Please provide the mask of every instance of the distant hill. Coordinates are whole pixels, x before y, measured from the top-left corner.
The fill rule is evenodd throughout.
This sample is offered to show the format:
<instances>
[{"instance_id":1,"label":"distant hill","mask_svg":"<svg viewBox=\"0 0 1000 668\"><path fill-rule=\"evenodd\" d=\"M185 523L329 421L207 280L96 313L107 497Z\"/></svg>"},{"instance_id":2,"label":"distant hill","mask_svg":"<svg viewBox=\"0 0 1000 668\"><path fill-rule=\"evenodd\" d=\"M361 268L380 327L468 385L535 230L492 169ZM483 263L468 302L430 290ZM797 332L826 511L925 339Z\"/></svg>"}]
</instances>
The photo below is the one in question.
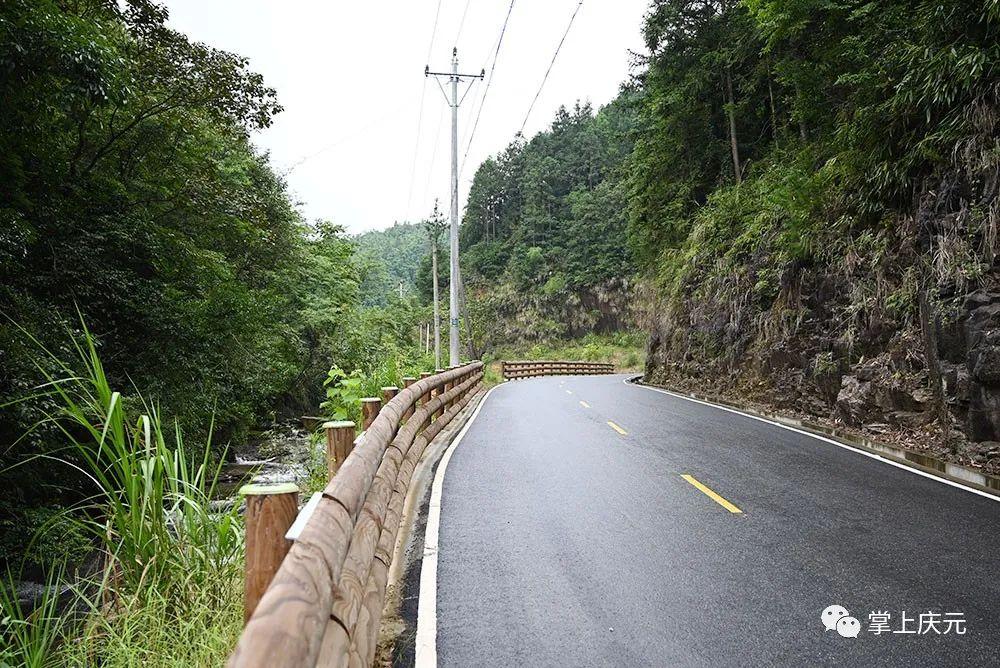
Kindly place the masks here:
<instances>
[{"instance_id":1,"label":"distant hill","mask_svg":"<svg viewBox=\"0 0 1000 668\"><path fill-rule=\"evenodd\" d=\"M391 227L381 230L374 230L357 235L354 240L358 248L357 256L368 268L362 287L363 301L370 305L384 304L390 293L398 293L399 284L402 280L404 295L415 295L417 272L422 259L429 253L426 233L420 223L396 223Z\"/></svg>"}]
</instances>

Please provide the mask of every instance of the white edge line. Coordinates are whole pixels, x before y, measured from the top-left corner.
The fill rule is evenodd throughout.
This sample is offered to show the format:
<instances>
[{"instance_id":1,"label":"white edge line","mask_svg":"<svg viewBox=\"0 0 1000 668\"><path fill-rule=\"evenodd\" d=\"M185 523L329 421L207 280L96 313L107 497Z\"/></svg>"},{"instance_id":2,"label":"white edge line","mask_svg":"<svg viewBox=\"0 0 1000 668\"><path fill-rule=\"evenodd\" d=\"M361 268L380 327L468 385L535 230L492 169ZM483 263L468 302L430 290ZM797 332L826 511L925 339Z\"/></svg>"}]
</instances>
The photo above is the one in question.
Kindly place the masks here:
<instances>
[{"instance_id":1,"label":"white edge line","mask_svg":"<svg viewBox=\"0 0 1000 668\"><path fill-rule=\"evenodd\" d=\"M836 446L854 453L859 454L909 472L980 496L1000 503L1000 497L918 469L861 449L855 448L832 439L765 418L667 390L643 384L630 382L631 377L622 380L624 384L664 394L688 401L700 404L762 422L810 437Z\"/></svg>"},{"instance_id":2,"label":"white edge line","mask_svg":"<svg viewBox=\"0 0 1000 668\"><path fill-rule=\"evenodd\" d=\"M437 596L437 573L441 499L445 474L450 458L479 414L490 395L500 384L492 388L485 394L473 413L445 452L436 470L432 485L424 541L418 599L417 628L415 647L415 668L433 668L437 666L436 640L437 630L436 608Z\"/></svg>"}]
</instances>

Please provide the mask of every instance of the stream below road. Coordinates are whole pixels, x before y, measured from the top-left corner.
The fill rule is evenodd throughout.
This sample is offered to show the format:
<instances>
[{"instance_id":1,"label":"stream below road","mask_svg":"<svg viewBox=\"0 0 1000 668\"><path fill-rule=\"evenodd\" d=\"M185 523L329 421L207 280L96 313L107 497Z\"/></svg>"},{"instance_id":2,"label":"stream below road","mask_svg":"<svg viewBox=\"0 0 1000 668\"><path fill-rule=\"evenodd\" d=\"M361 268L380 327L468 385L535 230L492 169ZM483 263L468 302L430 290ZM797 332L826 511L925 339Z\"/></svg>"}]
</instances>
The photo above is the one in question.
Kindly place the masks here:
<instances>
[{"instance_id":1,"label":"stream below road","mask_svg":"<svg viewBox=\"0 0 1000 668\"><path fill-rule=\"evenodd\" d=\"M250 483L261 484L294 483L302 483L309 477L309 467L319 445L312 439L310 430L306 429L300 421L287 421L274 424L269 430L262 432L249 445L235 449L235 461L227 462L221 469L214 496L216 500L234 499L240 486Z\"/></svg>"}]
</instances>

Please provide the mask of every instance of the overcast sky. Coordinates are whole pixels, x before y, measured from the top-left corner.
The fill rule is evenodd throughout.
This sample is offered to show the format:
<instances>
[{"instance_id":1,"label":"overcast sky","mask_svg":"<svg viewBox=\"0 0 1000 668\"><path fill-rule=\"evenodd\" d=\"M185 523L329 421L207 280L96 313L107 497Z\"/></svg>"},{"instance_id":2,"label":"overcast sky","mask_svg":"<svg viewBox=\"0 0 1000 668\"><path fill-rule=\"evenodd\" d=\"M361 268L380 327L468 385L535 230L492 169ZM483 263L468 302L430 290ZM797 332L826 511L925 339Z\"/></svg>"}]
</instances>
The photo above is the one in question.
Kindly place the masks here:
<instances>
[{"instance_id":1,"label":"overcast sky","mask_svg":"<svg viewBox=\"0 0 1000 668\"><path fill-rule=\"evenodd\" d=\"M307 218L327 218L356 233L426 216L438 196L447 214L450 171L448 107L436 83L423 77L425 63L438 72L450 69L451 47L457 44L461 72L489 71L501 26L510 5L509 0L440 0L440 16L433 32L437 0L396 0L390 2L295 0L166 0L172 26L196 40L243 55L275 90L285 110L253 141L270 152L273 166L286 177ZM460 178L460 204L464 204L475 168L488 156L503 150L520 127L578 0L516 0L478 127ZM579 98L599 107L612 99L629 73L630 51L642 51L640 28L648 0L585 0L525 129L527 137L547 127L560 103L570 106ZM485 82L477 82L462 106L459 118L460 162L469 140L468 134L481 102Z\"/></svg>"}]
</instances>

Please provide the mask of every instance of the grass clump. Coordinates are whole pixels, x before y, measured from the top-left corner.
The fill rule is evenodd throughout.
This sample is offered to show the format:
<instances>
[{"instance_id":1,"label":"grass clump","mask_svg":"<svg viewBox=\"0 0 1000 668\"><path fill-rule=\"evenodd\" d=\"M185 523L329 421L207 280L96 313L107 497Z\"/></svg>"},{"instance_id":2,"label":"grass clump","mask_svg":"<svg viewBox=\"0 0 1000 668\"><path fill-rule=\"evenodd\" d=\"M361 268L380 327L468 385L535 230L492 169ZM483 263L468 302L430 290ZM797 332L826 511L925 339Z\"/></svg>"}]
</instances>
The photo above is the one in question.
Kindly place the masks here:
<instances>
[{"instance_id":1,"label":"grass clump","mask_svg":"<svg viewBox=\"0 0 1000 668\"><path fill-rule=\"evenodd\" d=\"M75 635L62 645L56 656L55 664L73 666L160 666L181 667L222 665L236 643L243 626L242 590L242 568L236 567L218 574L217 587L194 586L183 592L173 590L163 594L153 586L120 601L113 609L102 609L96 599L91 601L90 613Z\"/></svg>"},{"instance_id":2,"label":"grass clump","mask_svg":"<svg viewBox=\"0 0 1000 668\"><path fill-rule=\"evenodd\" d=\"M62 436L66 446L55 455L43 456L59 464L75 468L88 481L88 494L75 509L75 515L101 550L96 575L67 583L59 570L50 575L47 593L70 588L72 601L57 615L56 594L46 593L32 611L18 605L12 575L1 586L2 624L0 642L5 648L0 665L198 666L223 664L241 629L243 532L235 510L215 511L210 503L219 471L209 442L187 446L178 427L169 428L155 406L136 394L128 398L110 386L92 336L84 329L84 338L77 348L81 374L57 360L58 375L47 373L46 389L59 407L45 418Z\"/></svg>"},{"instance_id":3,"label":"grass clump","mask_svg":"<svg viewBox=\"0 0 1000 668\"><path fill-rule=\"evenodd\" d=\"M7 574L6 580L0 581L0 667L21 666L28 668L43 668L53 663L51 657L61 638L66 619L59 615L59 581L63 575L61 570L51 569L45 587L33 606L25 605L20 602L13 587L14 579L12 573Z\"/></svg>"}]
</instances>

